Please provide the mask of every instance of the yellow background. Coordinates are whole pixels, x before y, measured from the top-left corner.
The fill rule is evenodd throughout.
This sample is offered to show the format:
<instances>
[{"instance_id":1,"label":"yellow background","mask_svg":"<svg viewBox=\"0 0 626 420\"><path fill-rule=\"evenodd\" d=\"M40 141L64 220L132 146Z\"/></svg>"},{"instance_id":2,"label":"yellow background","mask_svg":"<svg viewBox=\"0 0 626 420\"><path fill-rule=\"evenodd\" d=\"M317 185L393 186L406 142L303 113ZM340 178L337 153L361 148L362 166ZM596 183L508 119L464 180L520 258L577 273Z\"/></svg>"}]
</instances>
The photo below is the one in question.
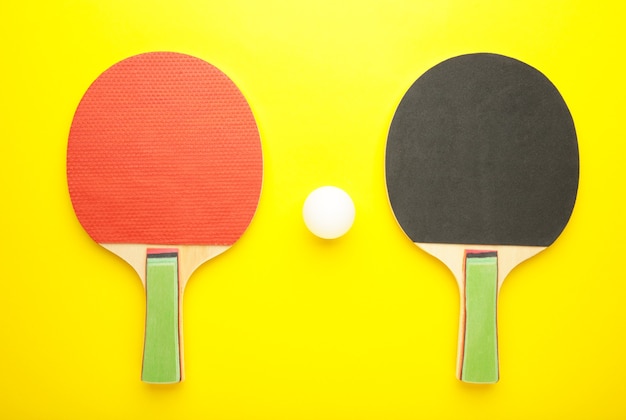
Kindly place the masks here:
<instances>
[{"instance_id":1,"label":"yellow background","mask_svg":"<svg viewBox=\"0 0 626 420\"><path fill-rule=\"evenodd\" d=\"M610 419L626 417L626 280L624 272L626 145L624 138L624 21L626 14L624 2L575 0L453 1L255 0L201 1L24 1L4 1L0 7L0 152L2 284L0 290L0 418L12 419L204 418L209 419L415 419L419 418ZM145 300L142 285L128 265L91 241L74 216L65 181L65 147L73 113L86 88L105 68L131 55L160 49L195 55L219 67L234 80L248 99L259 124L265 157L264 185L259 209L248 231L231 250L201 267L187 285L184 310L186 381L179 385L157 386L140 382ZM499 302L500 383L490 386L467 385L455 379L459 297L455 280L442 264L412 245L396 225L386 199L383 165L386 135L395 107L412 82L430 67L446 58L469 52L492 52L512 56L539 68L559 88L573 115L579 137L581 172L578 200L569 226L551 248L515 269L503 286ZM339 185L353 197L358 215L350 233L335 241L318 240L306 230L301 217L302 202L312 189L325 184Z\"/></svg>"}]
</instances>

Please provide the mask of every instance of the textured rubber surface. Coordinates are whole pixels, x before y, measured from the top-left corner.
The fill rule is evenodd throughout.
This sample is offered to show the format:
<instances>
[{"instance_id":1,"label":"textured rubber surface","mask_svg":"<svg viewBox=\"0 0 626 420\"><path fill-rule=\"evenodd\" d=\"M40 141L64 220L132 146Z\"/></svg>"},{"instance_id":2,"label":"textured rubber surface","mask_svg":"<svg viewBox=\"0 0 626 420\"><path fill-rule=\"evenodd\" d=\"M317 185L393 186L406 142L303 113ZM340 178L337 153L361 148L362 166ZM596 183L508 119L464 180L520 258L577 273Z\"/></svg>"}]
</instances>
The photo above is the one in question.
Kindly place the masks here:
<instances>
[{"instance_id":1,"label":"textured rubber surface","mask_svg":"<svg viewBox=\"0 0 626 420\"><path fill-rule=\"evenodd\" d=\"M262 184L262 150L256 122L245 98L232 81L217 68L197 58L177 53L159 52L134 56L115 64L94 81L85 94L76 111L70 131L67 153L67 177L70 195L78 219L92 238L98 243L170 244L175 245L231 245L244 232L256 210Z\"/></svg>"},{"instance_id":2,"label":"textured rubber surface","mask_svg":"<svg viewBox=\"0 0 626 420\"><path fill-rule=\"evenodd\" d=\"M414 243L434 243L548 246L557 238L569 220L576 198L579 174L578 146L573 121L565 102L553 84L537 70L515 59L493 54L470 54L449 59L430 69L413 84L399 104L389 131L386 153L386 174L389 199L398 223Z\"/></svg>"}]
</instances>

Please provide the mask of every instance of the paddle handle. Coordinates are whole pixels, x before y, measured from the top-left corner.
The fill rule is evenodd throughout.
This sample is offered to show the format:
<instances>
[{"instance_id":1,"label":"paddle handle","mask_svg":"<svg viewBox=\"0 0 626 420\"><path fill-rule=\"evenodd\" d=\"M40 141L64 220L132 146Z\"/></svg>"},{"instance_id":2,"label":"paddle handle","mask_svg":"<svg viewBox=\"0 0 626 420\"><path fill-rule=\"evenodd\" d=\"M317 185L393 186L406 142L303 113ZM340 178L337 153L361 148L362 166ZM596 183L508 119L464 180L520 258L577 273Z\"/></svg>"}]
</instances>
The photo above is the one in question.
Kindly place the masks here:
<instances>
[{"instance_id":1,"label":"paddle handle","mask_svg":"<svg viewBox=\"0 0 626 420\"><path fill-rule=\"evenodd\" d=\"M142 375L142 381L149 383L162 384L181 382L182 377L182 360L180 340L181 324L180 311L179 266L178 249L148 249L146 261L146 318Z\"/></svg>"},{"instance_id":2,"label":"paddle handle","mask_svg":"<svg viewBox=\"0 0 626 420\"><path fill-rule=\"evenodd\" d=\"M464 296L462 296L462 312L460 337L463 341L460 346L461 355L460 360L460 379L465 382L485 384L497 382L499 378L497 332L498 252L488 251L467 251L465 255L464 268Z\"/></svg>"}]
</instances>

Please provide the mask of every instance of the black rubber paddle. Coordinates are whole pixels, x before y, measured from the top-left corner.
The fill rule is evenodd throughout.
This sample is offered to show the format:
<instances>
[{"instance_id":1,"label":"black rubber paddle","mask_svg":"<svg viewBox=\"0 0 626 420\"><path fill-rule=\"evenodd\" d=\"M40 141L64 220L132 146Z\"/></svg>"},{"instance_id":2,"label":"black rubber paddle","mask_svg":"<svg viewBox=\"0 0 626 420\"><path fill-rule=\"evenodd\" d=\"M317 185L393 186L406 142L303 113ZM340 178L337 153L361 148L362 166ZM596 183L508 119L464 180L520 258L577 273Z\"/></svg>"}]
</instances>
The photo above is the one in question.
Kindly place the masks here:
<instances>
[{"instance_id":1,"label":"black rubber paddle","mask_svg":"<svg viewBox=\"0 0 626 420\"><path fill-rule=\"evenodd\" d=\"M552 244L566 226L574 206L578 187L579 165L577 140L572 117L563 99L553 84L538 70L517 60L503 56L483 53L459 56L445 61L430 69L413 84L400 102L390 127L386 149L386 178L389 200L398 223L409 238L418 246L443 261L455 275L461 292L461 302L457 375L463 381L477 383L493 383L499 380L497 340L497 295L504 279L514 267Z\"/></svg>"}]
</instances>

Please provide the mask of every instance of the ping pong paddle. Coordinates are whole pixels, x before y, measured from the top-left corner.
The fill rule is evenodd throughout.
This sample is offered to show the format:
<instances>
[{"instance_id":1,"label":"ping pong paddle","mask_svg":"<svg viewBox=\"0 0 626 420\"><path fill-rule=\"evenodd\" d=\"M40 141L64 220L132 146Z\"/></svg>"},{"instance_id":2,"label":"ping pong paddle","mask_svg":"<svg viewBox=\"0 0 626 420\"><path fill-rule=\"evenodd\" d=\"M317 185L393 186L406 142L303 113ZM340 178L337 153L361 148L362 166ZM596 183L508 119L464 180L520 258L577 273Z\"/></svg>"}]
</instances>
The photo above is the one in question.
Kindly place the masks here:
<instances>
[{"instance_id":1,"label":"ping pong paddle","mask_svg":"<svg viewBox=\"0 0 626 420\"><path fill-rule=\"evenodd\" d=\"M187 280L198 266L230 248L246 229L256 210L262 185L262 154L260 138L255 120L247 101L233 82L217 68L195 57L171 52L155 52L134 56L118 62L103 73L91 84L77 107L70 130L67 151L67 179L71 200L78 220L93 240L122 258L136 270L146 289L146 318L142 375L142 380L151 383L176 383L184 378L182 347L182 297Z\"/></svg>"},{"instance_id":2,"label":"ping pong paddle","mask_svg":"<svg viewBox=\"0 0 626 420\"><path fill-rule=\"evenodd\" d=\"M567 224L575 203L579 174L578 144L572 117L562 97L553 84L538 70L515 59L499 55L482 53L458 56L440 63L423 74L409 89L400 102L391 123L386 146L385 169L388 196L395 218L404 232L417 246L441 260L452 271L459 285L461 300L457 377L463 381L474 383L496 383L499 378L497 335L497 296L504 279L513 268L552 244Z\"/></svg>"}]
</instances>

